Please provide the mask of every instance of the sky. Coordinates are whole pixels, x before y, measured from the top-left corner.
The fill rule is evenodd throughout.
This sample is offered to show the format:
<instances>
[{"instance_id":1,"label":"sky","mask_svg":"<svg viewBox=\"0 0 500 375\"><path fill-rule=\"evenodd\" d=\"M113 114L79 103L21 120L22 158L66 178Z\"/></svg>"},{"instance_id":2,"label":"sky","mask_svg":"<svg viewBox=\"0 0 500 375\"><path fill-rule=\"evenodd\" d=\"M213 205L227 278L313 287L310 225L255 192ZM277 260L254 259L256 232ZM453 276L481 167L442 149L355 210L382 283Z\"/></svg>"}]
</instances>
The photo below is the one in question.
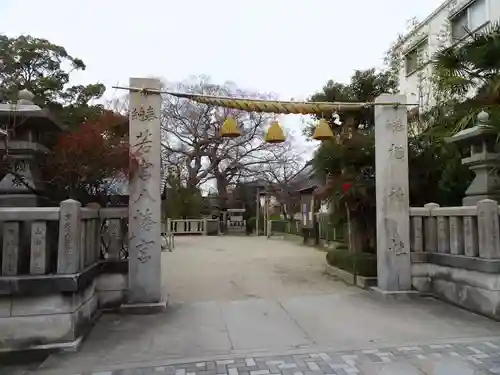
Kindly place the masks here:
<instances>
[{"instance_id":1,"label":"sky","mask_svg":"<svg viewBox=\"0 0 500 375\"><path fill-rule=\"evenodd\" d=\"M73 75L72 82L76 84L101 82L109 87L116 84L126 85L130 76L162 77L170 82L180 81L192 75L206 74L216 83L234 82L240 87L254 91L274 93L284 100L295 99L304 100L319 89L330 79L347 83L354 70L382 66L384 54L398 34L406 29L407 20L413 17L424 19L444 0L254 0L140 0L0 0L0 33L14 36L25 34L47 39L66 48L69 54L83 59L88 68ZM109 98L120 95L110 87L105 95ZM290 123L297 128L298 124L295 118Z\"/></svg>"}]
</instances>

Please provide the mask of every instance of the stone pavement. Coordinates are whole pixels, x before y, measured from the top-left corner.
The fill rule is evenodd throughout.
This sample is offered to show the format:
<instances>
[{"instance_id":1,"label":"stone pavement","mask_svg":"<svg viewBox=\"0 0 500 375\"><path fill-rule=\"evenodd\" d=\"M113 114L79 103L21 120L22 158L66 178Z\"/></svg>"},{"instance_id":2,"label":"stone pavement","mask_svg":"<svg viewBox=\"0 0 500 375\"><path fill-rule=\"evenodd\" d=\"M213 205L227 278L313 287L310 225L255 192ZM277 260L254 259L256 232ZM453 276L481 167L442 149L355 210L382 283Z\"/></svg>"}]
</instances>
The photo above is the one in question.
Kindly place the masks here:
<instances>
[{"instance_id":1,"label":"stone pavement","mask_svg":"<svg viewBox=\"0 0 500 375\"><path fill-rule=\"evenodd\" d=\"M335 352L327 351L276 356L246 357L231 359L225 359L198 361L188 363L164 364L134 368L126 368L93 372L79 373L83 375L151 375L155 374L180 375L271 375L275 374L290 375L351 375L355 374L364 375L435 375L461 375L500 374L500 337L476 341L465 341L446 344L435 344L411 346L403 346L386 348Z\"/></svg>"}]
</instances>

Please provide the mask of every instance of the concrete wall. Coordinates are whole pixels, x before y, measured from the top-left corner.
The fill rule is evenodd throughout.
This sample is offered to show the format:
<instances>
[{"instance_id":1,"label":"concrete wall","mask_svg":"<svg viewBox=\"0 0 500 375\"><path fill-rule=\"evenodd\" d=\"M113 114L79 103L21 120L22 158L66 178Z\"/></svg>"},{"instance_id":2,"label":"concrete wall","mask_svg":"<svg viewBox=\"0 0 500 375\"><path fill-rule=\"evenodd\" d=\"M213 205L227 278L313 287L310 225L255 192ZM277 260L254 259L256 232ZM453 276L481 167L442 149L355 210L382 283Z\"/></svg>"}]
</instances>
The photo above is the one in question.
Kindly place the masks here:
<instances>
[{"instance_id":1,"label":"concrete wall","mask_svg":"<svg viewBox=\"0 0 500 375\"><path fill-rule=\"evenodd\" d=\"M414 263L412 266L412 282L413 288L423 293L428 293L446 301L457 305L467 310L485 315L496 320L500 320L500 274L496 273L489 273L451 267L428 263Z\"/></svg>"},{"instance_id":2,"label":"concrete wall","mask_svg":"<svg viewBox=\"0 0 500 375\"><path fill-rule=\"evenodd\" d=\"M451 37L449 33L449 17L465 5L470 3L470 0L447 0L434 12L416 28L398 48L398 50L403 56L409 48L422 39L426 38L428 45L425 55L427 61L440 49L445 46L451 45ZM432 67L430 64L425 66L422 70L417 71L410 75L407 75L406 66L403 59L400 70L399 79L399 91L407 97L407 102L412 103L421 103L431 105L433 104L433 95L431 87L427 79L422 82L421 73L426 77L430 77L432 73ZM487 16L490 22L494 22L500 19L500 1L496 0L486 0ZM421 101L420 99L421 93L423 96ZM419 86L424 86L420 90Z\"/></svg>"}]
</instances>

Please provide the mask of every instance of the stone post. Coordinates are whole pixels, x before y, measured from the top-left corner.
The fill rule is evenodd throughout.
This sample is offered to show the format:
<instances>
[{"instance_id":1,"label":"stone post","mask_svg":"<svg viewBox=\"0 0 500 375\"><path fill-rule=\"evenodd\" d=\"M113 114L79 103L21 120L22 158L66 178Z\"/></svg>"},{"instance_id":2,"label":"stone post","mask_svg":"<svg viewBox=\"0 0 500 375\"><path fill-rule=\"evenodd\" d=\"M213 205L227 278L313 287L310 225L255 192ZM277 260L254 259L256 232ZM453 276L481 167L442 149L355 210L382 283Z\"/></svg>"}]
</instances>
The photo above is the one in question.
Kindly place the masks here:
<instances>
[{"instance_id":1,"label":"stone post","mask_svg":"<svg viewBox=\"0 0 500 375\"><path fill-rule=\"evenodd\" d=\"M259 236L259 227L260 221L259 223L260 209L260 191L259 187L257 187L256 192L256 220L255 222L256 228L255 230L256 236Z\"/></svg>"},{"instance_id":2,"label":"stone post","mask_svg":"<svg viewBox=\"0 0 500 375\"><path fill-rule=\"evenodd\" d=\"M2 227L3 237L3 249L2 276L13 276L17 275L18 271L19 260L20 228L20 222L5 222Z\"/></svg>"},{"instance_id":3,"label":"stone post","mask_svg":"<svg viewBox=\"0 0 500 375\"><path fill-rule=\"evenodd\" d=\"M436 216L432 216L433 209L440 208L439 204L433 203L428 203L423 206L429 210L429 216L425 217L424 222L425 251L430 253L434 253L438 251L438 239L437 220Z\"/></svg>"},{"instance_id":4,"label":"stone post","mask_svg":"<svg viewBox=\"0 0 500 375\"><path fill-rule=\"evenodd\" d=\"M59 226L58 248L57 265L57 274L68 274L77 273L80 268L84 266L80 261L80 252L85 250L80 248L81 241L80 236L81 226L81 203L75 200L69 199L60 203Z\"/></svg>"},{"instance_id":5,"label":"stone post","mask_svg":"<svg viewBox=\"0 0 500 375\"><path fill-rule=\"evenodd\" d=\"M110 240L109 245L108 253L109 257L108 259L112 259L116 260L119 259L123 241L122 236L122 225L121 219L109 219L108 222L109 228L108 228Z\"/></svg>"},{"instance_id":6,"label":"stone post","mask_svg":"<svg viewBox=\"0 0 500 375\"><path fill-rule=\"evenodd\" d=\"M206 236L208 235L208 220L209 219L205 218L203 220L203 235Z\"/></svg>"},{"instance_id":7,"label":"stone post","mask_svg":"<svg viewBox=\"0 0 500 375\"><path fill-rule=\"evenodd\" d=\"M130 78L129 113L129 131L131 174L129 184L129 288L126 304L121 306L123 310L133 313L149 313L163 310L166 306L166 301L162 300L161 279L161 208L160 185L160 124L161 94L153 91L162 88L159 79L139 78ZM142 91L133 90L134 88L145 89Z\"/></svg>"},{"instance_id":8,"label":"stone post","mask_svg":"<svg viewBox=\"0 0 500 375\"><path fill-rule=\"evenodd\" d=\"M47 227L46 222L42 221L36 221L31 223L31 232L30 255L30 274L34 274L43 275L47 270L48 263L47 242Z\"/></svg>"},{"instance_id":9,"label":"stone post","mask_svg":"<svg viewBox=\"0 0 500 375\"><path fill-rule=\"evenodd\" d=\"M405 105L398 106L388 105L375 105L376 185L377 239L378 284L377 290L383 293L411 291L411 282L409 200L408 160L407 109ZM405 103L405 96L384 94L376 99L376 104L389 103Z\"/></svg>"},{"instance_id":10,"label":"stone post","mask_svg":"<svg viewBox=\"0 0 500 375\"><path fill-rule=\"evenodd\" d=\"M500 233L499 210L498 202L490 199L485 199L478 202L477 206L479 253L479 258L494 259L500 259Z\"/></svg>"}]
</instances>

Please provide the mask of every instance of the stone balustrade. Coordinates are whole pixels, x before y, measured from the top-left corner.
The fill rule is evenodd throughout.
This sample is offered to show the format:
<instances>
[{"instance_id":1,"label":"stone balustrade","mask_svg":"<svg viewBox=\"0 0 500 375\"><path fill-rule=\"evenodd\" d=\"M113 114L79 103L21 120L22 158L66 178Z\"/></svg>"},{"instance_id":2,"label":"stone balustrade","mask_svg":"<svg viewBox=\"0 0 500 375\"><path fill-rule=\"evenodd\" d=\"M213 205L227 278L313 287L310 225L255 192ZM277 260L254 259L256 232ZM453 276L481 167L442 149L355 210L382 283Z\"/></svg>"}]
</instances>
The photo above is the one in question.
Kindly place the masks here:
<instances>
[{"instance_id":1,"label":"stone balustrade","mask_svg":"<svg viewBox=\"0 0 500 375\"><path fill-rule=\"evenodd\" d=\"M216 228L218 224L218 220L204 218L202 219L172 219L168 218L166 222L162 223L162 233L169 233L173 235L208 235L210 231L211 227Z\"/></svg>"},{"instance_id":2,"label":"stone balustrade","mask_svg":"<svg viewBox=\"0 0 500 375\"><path fill-rule=\"evenodd\" d=\"M246 220L242 220L238 221L227 220L227 232L230 233L241 233L246 231Z\"/></svg>"},{"instance_id":3,"label":"stone balustrade","mask_svg":"<svg viewBox=\"0 0 500 375\"><path fill-rule=\"evenodd\" d=\"M60 207L0 208L0 264L0 351L48 347L76 347L97 318L99 310L117 307L123 302L128 288L128 245L127 232L128 208L100 208L96 206L82 207L79 201L68 200L61 202Z\"/></svg>"},{"instance_id":4,"label":"stone balustrade","mask_svg":"<svg viewBox=\"0 0 500 375\"><path fill-rule=\"evenodd\" d=\"M126 244L126 222L128 218L128 208L82 208L79 202L72 200L63 201L60 207L0 208L1 242L2 250L0 256L2 266L0 272L0 276L37 275L56 274L72 274L77 273L95 264L102 259L122 259L127 257Z\"/></svg>"},{"instance_id":5,"label":"stone balustrade","mask_svg":"<svg viewBox=\"0 0 500 375\"><path fill-rule=\"evenodd\" d=\"M446 254L458 256L491 260L498 259L500 262L500 231L499 208L498 203L492 200L482 200L475 206L451 207L440 207L436 204L432 203L426 205L422 208L410 208L410 225L411 241L410 248L414 258L418 259L420 253L433 254Z\"/></svg>"},{"instance_id":6,"label":"stone balustrade","mask_svg":"<svg viewBox=\"0 0 500 375\"><path fill-rule=\"evenodd\" d=\"M430 203L422 207L410 208L410 253L412 265L412 286L420 292L429 293L470 310L500 319L500 233L499 206L496 201L487 199L478 202L476 206L450 207L440 207L436 204Z\"/></svg>"},{"instance_id":7,"label":"stone balustrade","mask_svg":"<svg viewBox=\"0 0 500 375\"><path fill-rule=\"evenodd\" d=\"M99 216L102 222L101 227L101 239L102 256L104 259L111 260L128 259L128 218L129 212L128 207L112 208L103 208L99 210Z\"/></svg>"}]
</instances>

